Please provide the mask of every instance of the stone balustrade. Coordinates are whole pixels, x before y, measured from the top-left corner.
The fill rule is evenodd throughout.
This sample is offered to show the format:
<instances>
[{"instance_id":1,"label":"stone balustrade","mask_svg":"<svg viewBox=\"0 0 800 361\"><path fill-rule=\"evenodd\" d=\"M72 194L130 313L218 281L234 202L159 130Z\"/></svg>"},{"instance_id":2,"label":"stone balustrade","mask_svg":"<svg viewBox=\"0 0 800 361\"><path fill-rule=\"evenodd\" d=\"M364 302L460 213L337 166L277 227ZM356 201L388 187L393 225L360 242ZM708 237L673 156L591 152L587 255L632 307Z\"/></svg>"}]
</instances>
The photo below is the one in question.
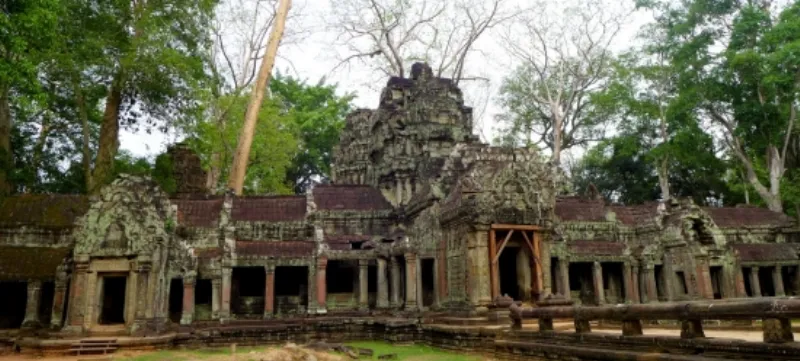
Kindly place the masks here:
<instances>
[{"instance_id":1,"label":"stone balustrade","mask_svg":"<svg viewBox=\"0 0 800 361\"><path fill-rule=\"evenodd\" d=\"M622 336L634 336L643 335L642 326L643 321L679 321L681 325L681 339L704 338L703 321L710 320L762 320L763 341L767 343L785 343L794 341L791 325L792 318L800 318L800 298L785 298L741 299L718 300L713 302L701 301L652 304L626 304L602 306L563 306L524 308L512 303L509 308L513 329L521 329L523 319L538 319L539 332L554 332L553 321L557 319L573 319L576 333L591 333L590 321L611 321L622 322Z\"/></svg>"}]
</instances>

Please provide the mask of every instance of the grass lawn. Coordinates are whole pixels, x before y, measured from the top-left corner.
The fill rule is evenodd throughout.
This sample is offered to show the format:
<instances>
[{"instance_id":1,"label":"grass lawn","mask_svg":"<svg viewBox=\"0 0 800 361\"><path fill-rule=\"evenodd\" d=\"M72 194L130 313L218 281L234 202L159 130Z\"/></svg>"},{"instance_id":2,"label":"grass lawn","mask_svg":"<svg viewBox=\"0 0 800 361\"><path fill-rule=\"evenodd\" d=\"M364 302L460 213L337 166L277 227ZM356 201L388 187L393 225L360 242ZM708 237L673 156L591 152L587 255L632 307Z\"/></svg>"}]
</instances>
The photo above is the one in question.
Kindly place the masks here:
<instances>
[{"instance_id":1,"label":"grass lawn","mask_svg":"<svg viewBox=\"0 0 800 361\"><path fill-rule=\"evenodd\" d=\"M215 348L195 350L166 350L127 357L118 355L114 358L126 361L191 361L195 360L224 361L233 360L238 361L263 360L262 353L270 348L266 347L238 347L236 358L231 357L230 348ZM397 354L397 360L404 361L482 361L481 357L461 354L445 351L422 345L394 345L383 342L357 342L346 344L355 347L372 349L374 353L373 360L377 360L379 355L388 354ZM362 356L363 361L370 359ZM251 350L257 354L250 354Z\"/></svg>"},{"instance_id":2,"label":"grass lawn","mask_svg":"<svg viewBox=\"0 0 800 361\"><path fill-rule=\"evenodd\" d=\"M423 345L394 345L383 342L355 342L346 344L351 346L372 349L374 353L373 359L377 359L379 355L396 353L399 360L406 361L481 361L482 357L461 354L445 351ZM368 359L363 356L362 359Z\"/></svg>"}]
</instances>

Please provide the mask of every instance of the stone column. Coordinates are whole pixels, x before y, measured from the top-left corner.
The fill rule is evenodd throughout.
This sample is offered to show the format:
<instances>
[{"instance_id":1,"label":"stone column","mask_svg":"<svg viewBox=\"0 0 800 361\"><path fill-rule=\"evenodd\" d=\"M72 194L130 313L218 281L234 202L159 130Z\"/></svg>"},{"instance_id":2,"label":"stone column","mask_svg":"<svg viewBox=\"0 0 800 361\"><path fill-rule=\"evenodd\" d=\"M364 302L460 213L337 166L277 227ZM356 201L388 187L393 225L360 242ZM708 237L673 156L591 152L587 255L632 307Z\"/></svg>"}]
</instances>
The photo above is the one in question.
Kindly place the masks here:
<instances>
[{"instance_id":1,"label":"stone column","mask_svg":"<svg viewBox=\"0 0 800 361\"><path fill-rule=\"evenodd\" d=\"M316 270L316 262L312 263L314 264L308 266L307 293L308 304L307 313L310 314L314 314L317 312L318 302L317 292L318 284L318 278Z\"/></svg>"},{"instance_id":2,"label":"stone column","mask_svg":"<svg viewBox=\"0 0 800 361\"><path fill-rule=\"evenodd\" d=\"M641 303L641 298L639 276L639 265L632 265L631 267L632 287L633 289L634 303Z\"/></svg>"},{"instance_id":3,"label":"stone column","mask_svg":"<svg viewBox=\"0 0 800 361\"><path fill-rule=\"evenodd\" d=\"M265 286L264 313L264 318L271 318L274 313L275 289L275 266L271 264L265 266Z\"/></svg>"},{"instance_id":4,"label":"stone column","mask_svg":"<svg viewBox=\"0 0 800 361\"><path fill-rule=\"evenodd\" d=\"M317 313L327 313L326 304L327 293L326 282L326 269L328 261L326 257L319 257L317 260L316 278L317 300Z\"/></svg>"},{"instance_id":5,"label":"stone column","mask_svg":"<svg viewBox=\"0 0 800 361\"><path fill-rule=\"evenodd\" d=\"M633 279L632 266L628 263L623 263L623 285L625 297L625 303L636 303L636 297L634 291L633 283L634 283Z\"/></svg>"},{"instance_id":6,"label":"stone column","mask_svg":"<svg viewBox=\"0 0 800 361\"><path fill-rule=\"evenodd\" d=\"M416 275L415 279L416 283L416 298L418 305L418 309L422 309L424 305L424 299L422 281L422 262L421 258L417 257L415 265Z\"/></svg>"},{"instance_id":7,"label":"stone column","mask_svg":"<svg viewBox=\"0 0 800 361\"><path fill-rule=\"evenodd\" d=\"M406 296L405 305L405 310L417 310L417 270L416 272L417 256L414 254L409 253L405 255L406 266L405 269L406 273L405 282L406 289L405 296Z\"/></svg>"},{"instance_id":8,"label":"stone column","mask_svg":"<svg viewBox=\"0 0 800 361\"><path fill-rule=\"evenodd\" d=\"M438 257L435 257L434 260L433 273L434 271L433 280L433 289L434 287L433 295L433 307L438 307L440 302L440 287L442 287L439 277L439 273L440 261Z\"/></svg>"},{"instance_id":9,"label":"stone column","mask_svg":"<svg viewBox=\"0 0 800 361\"><path fill-rule=\"evenodd\" d=\"M595 300L598 305L601 305L605 303L605 297L603 284L602 269L601 263L596 260L593 264L593 285L595 296Z\"/></svg>"},{"instance_id":10,"label":"stone column","mask_svg":"<svg viewBox=\"0 0 800 361\"><path fill-rule=\"evenodd\" d=\"M750 274L750 283L753 297L761 297L762 295L760 286L759 273L759 267L751 267Z\"/></svg>"},{"instance_id":11,"label":"stone column","mask_svg":"<svg viewBox=\"0 0 800 361\"><path fill-rule=\"evenodd\" d=\"M698 258L696 261L697 278L698 280L697 284L698 288L697 292L700 297L706 299L714 299L713 291L713 287L710 275L710 270L708 260L704 258Z\"/></svg>"},{"instance_id":12,"label":"stone column","mask_svg":"<svg viewBox=\"0 0 800 361\"><path fill-rule=\"evenodd\" d=\"M550 255L550 247L549 242L545 242L541 241L542 237L539 235L533 237L540 243L540 261L541 265L538 270L542 273L539 279L543 282L542 292L539 297L542 299L552 294L553 285L553 281L551 273L552 266L551 265L552 259Z\"/></svg>"},{"instance_id":13,"label":"stone column","mask_svg":"<svg viewBox=\"0 0 800 361\"><path fill-rule=\"evenodd\" d=\"M359 272L358 275L358 283L359 287L358 298L358 308L361 310L368 310L369 307L368 302L368 260L362 260L364 259L358 261Z\"/></svg>"},{"instance_id":14,"label":"stone column","mask_svg":"<svg viewBox=\"0 0 800 361\"><path fill-rule=\"evenodd\" d=\"M142 336L147 329L147 320L148 302L149 278L151 271L151 261L143 259L138 259L136 263L136 294L134 297L136 301L134 326L131 333L136 336Z\"/></svg>"},{"instance_id":15,"label":"stone column","mask_svg":"<svg viewBox=\"0 0 800 361\"><path fill-rule=\"evenodd\" d=\"M774 284L775 296L782 297L786 295L785 293L782 274L781 269L783 268L779 265L776 265L773 270L772 274L773 284Z\"/></svg>"},{"instance_id":16,"label":"stone column","mask_svg":"<svg viewBox=\"0 0 800 361\"><path fill-rule=\"evenodd\" d=\"M223 267L222 269L220 307L219 316L221 321L224 322L231 318L231 296L232 274L232 268L228 267Z\"/></svg>"},{"instance_id":17,"label":"stone column","mask_svg":"<svg viewBox=\"0 0 800 361\"><path fill-rule=\"evenodd\" d=\"M81 256L77 256L75 260L72 286L70 289L70 300L68 306L67 326L74 331L81 331L83 326L86 307L86 303L87 273L89 269L88 257L81 259Z\"/></svg>"},{"instance_id":18,"label":"stone column","mask_svg":"<svg viewBox=\"0 0 800 361\"><path fill-rule=\"evenodd\" d=\"M386 273L387 269L386 260L382 258L378 258L377 261L378 266L377 273L378 280L377 281L378 294L377 295L377 308L389 308L389 299L388 290L389 286Z\"/></svg>"},{"instance_id":19,"label":"stone column","mask_svg":"<svg viewBox=\"0 0 800 361\"><path fill-rule=\"evenodd\" d=\"M194 314L195 302L195 291L196 279L193 275L188 277L184 277L183 282L184 287L183 296L182 314L180 322L181 325L188 325L192 323Z\"/></svg>"},{"instance_id":20,"label":"stone column","mask_svg":"<svg viewBox=\"0 0 800 361\"><path fill-rule=\"evenodd\" d=\"M558 259L558 290L562 295L567 300L571 299L571 292L569 278L569 263L568 258L562 257Z\"/></svg>"},{"instance_id":21,"label":"stone column","mask_svg":"<svg viewBox=\"0 0 800 361\"><path fill-rule=\"evenodd\" d=\"M665 297L667 301L671 302L676 300L676 290L675 292L676 286L674 281L675 279L675 271L673 266L674 262L672 254L665 254L663 258L663 280Z\"/></svg>"},{"instance_id":22,"label":"stone column","mask_svg":"<svg viewBox=\"0 0 800 361\"><path fill-rule=\"evenodd\" d=\"M25 311L25 316L22 325L23 328L36 328L41 326L38 312L41 300L41 292L42 282L39 280L29 280L27 283L27 301Z\"/></svg>"},{"instance_id":23,"label":"stone column","mask_svg":"<svg viewBox=\"0 0 800 361\"><path fill-rule=\"evenodd\" d=\"M391 307L401 307L400 295L401 279L399 263L396 257L392 256L390 259L390 264L391 268L390 272L391 282L391 287L390 291L391 295Z\"/></svg>"},{"instance_id":24,"label":"stone column","mask_svg":"<svg viewBox=\"0 0 800 361\"><path fill-rule=\"evenodd\" d=\"M651 303L658 302L658 298L656 280L654 268L654 264L647 264L644 271L644 275L645 289L647 297L647 302Z\"/></svg>"},{"instance_id":25,"label":"stone column","mask_svg":"<svg viewBox=\"0 0 800 361\"><path fill-rule=\"evenodd\" d=\"M66 293L68 286L66 270L60 270L55 281L54 286L53 306L51 313L50 327L53 329L60 329L62 326L62 322L64 314L64 308L66 303L67 295Z\"/></svg>"},{"instance_id":26,"label":"stone column","mask_svg":"<svg viewBox=\"0 0 800 361\"><path fill-rule=\"evenodd\" d=\"M211 279L212 285L212 319L217 319L219 318L221 298L221 277L216 277Z\"/></svg>"},{"instance_id":27,"label":"stone column","mask_svg":"<svg viewBox=\"0 0 800 361\"><path fill-rule=\"evenodd\" d=\"M737 265L735 269L736 269L735 277L736 297L744 298L747 297L745 285L744 279L745 281L744 269Z\"/></svg>"}]
</instances>

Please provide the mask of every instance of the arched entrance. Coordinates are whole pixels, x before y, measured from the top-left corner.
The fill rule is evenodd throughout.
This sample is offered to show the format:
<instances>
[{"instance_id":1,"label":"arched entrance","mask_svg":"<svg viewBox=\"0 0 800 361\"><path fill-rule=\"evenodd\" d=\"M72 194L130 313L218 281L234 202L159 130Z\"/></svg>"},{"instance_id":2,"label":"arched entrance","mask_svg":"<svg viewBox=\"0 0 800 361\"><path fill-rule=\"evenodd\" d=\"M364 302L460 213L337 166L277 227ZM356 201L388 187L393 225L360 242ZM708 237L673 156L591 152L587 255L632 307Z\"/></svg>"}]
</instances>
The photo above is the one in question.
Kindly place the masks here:
<instances>
[{"instance_id":1,"label":"arched entrance","mask_svg":"<svg viewBox=\"0 0 800 361\"><path fill-rule=\"evenodd\" d=\"M500 295L508 295L516 300L527 301L534 301L538 299L543 290L540 229L538 226L493 224L489 231L489 252L492 299Z\"/></svg>"}]
</instances>

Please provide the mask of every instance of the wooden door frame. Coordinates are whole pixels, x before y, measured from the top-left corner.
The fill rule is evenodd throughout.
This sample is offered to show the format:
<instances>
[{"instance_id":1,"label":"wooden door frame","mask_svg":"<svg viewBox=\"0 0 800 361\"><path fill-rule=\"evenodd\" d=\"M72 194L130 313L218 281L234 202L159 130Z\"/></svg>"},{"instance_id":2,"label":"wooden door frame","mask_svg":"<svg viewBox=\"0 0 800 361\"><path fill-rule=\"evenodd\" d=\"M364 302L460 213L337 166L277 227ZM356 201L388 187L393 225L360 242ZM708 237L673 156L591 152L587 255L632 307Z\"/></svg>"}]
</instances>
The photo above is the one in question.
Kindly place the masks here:
<instances>
[{"instance_id":1,"label":"wooden door frame","mask_svg":"<svg viewBox=\"0 0 800 361\"><path fill-rule=\"evenodd\" d=\"M531 265L532 277L536 294L541 295L543 291L543 279L541 253L541 236L542 228L538 226L528 225L492 224L489 230L489 257L491 298L493 300L500 296L499 261L500 256L505 248L511 237L515 232L519 232L523 235L525 244L529 249L533 257L533 261ZM498 246L498 241L496 235L496 231L508 231L508 233Z\"/></svg>"}]
</instances>

